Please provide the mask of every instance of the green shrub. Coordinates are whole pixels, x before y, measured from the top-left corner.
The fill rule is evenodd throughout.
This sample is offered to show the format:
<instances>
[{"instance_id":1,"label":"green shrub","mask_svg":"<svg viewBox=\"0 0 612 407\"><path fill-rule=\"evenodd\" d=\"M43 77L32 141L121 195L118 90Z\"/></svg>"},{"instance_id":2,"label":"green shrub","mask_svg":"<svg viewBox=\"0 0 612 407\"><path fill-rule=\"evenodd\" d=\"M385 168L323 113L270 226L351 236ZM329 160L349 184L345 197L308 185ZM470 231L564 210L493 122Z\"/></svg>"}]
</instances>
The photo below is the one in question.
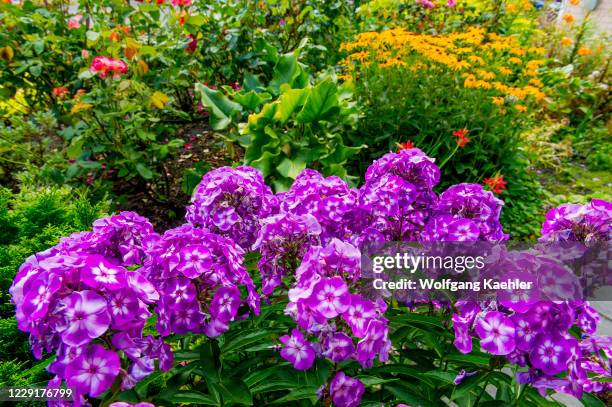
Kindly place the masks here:
<instances>
[{"instance_id":1,"label":"green shrub","mask_svg":"<svg viewBox=\"0 0 612 407\"><path fill-rule=\"evenodd\" d=\"M200 84L195 85L201 96L203 105L210 110L212 126L218 130L225 130L227 139L239 143L245 150L244 163L260 170L277 191L287 190L297 175L306 167L316 169L327 175L336 175L346 179L348 175L344 165L348 159L362 148L360 142L347 147L343 135L354 131L359 117L359 111L352 98L352 88L350 83L339 85L333 72L327 72L315 79L311 78L295 52L277 57L272 81L265 88L253 75L246 80L244 89L237 92L226 89L228 95Z\"/></svg>"}]
</instances>

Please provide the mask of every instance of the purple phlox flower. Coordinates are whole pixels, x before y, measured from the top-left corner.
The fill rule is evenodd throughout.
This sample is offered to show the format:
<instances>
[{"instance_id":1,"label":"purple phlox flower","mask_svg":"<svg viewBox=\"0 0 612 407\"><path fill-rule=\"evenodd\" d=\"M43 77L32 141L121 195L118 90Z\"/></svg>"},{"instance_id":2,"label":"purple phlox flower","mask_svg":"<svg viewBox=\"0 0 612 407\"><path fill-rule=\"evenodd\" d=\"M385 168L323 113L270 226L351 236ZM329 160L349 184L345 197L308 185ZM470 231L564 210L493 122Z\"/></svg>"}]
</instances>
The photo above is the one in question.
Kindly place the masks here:
<instances>
[{"instance_id":1,"label":"purple phlox flower","mask_svg":"<svg viewBox=\"0 0 612 407\"><path fill-rule=\"evenodd\" d=\"M115 352L104 349L101 345L93 344L78 357L68 364L65 371L66 380L70 388L74 389L77 394L88 394L93 397L97 397L111 387L120 370L120 363L118 355Z\"/></svg>"},{"instance_id":2,"label":"purple phlox flower","mask_svg":"<svg viewBox=\"0 0 612 407\"><path fill-rule=\"evenodd\" d=\"M186 209L186 219L192 225L206 228L215 233L231 238L244 249L249 249L255 240L260 228L260 220L274 214L278 211L278 203L270 188L265 183L262 175L256 168L241 166L236 168L226 167L218 168L205 174L200 183L195 189L191 200L192 204Z\"/></svg>"},{"instance_id":3,"label":"purple phlox flower","mask_svg":"<svg viewBox=\"0 0 612 407\"><path fill-rule=\"evenodd\" d=\"M349 308L351 298L346 284L340 276L328 278L323 278L315 285L311 296L308 300L309 305L320 314L327 318L333 318L343 313Z\"/></svg>"},{"instance_id":4,"label":"purple phlox flower","mask_svg":"<svg viewBox=\"0 0 612 407\"><path fill-rule=\"evenodd\" d=\"M375 304L371 301L356 294L351 294L350 299L350 305L346 311L342 314L342 318L347 322L351 329L353 334L358 338L362 338L365 334L370 321L378 317Z\"/></svg>"},{"instance_id":5,"label":"purple phlox flower","mask_svg":"<svg viewBox=\"0 0 612 407\"><path fill-rule=\"evenodd\" d=\"M262 227L253 248L255 250L259 250L262 256L258 263L263 283L262 292L266 295L270 295L282 282L282 278L296 270L300 262L311 246L319 245L320 241L321 226L312 215L294 215L287 212L264 219Z\"/></svg>"},{"instance_id":6,"label":"purple phlox flower","mask_svg":"<svg viewBox=\"0 0 612 407\"><path fill-rule=\"evenodd\" d=\"M330 386L330 391L334 404L339 407L354 407L358 406L365 391L365 385L359 380L348 376L340 370L331 381Z\"/></svg>"},{"instance_id":7,"label":"purple phlox flower","mask_svg":"<svg viewBox=\"0 0 612 407\"><path fill-rule=\"evenodd\" d=\"M478 373L477 371L473 372L466 372L463 368L457 375L453 381L454 385L458 385L467 377L473 376L474 375Z\"/></svg>"},{"instance_id":8,"label":"purple phlox flower","mask_svg":"<svg viewBox=\"0 0 612 407\"><path fill-rule=\"evenodd\" d=\"M304 336L299 329L294 329L290 335L285 335L279 338L279 339L284 346L281 352L281 356L286 360L292 363L295 369L300 370L305 370L310 368L314 361L315 355L315 351L311 344L304 338Z\"/></svg>"},{"instance_id":9,"label":"purple phlox flower","mask_svg":"<svg viewBox=\"0 0 612 407\"><path fill-rule=\"evenodd\" d=\"M106 300L94 291L85 290L78 292L74 292L63 300L63 309L62 313L65 319L65 326L61 333L62 341L68 345L73 346L81 346L102 335L109 327L111 320L108 309L108 304Z\"/></svg>"},{"instance_id":10,"label":"purple phlox flower","mask_svg":"<svg viewBox=\"0 0 612 407\"><path fill-rule=\"evenodd\" d=\"M346 334L342 332L337 332L333 334L325 336L322 345L322 355L334 362L341 362L351 357L355 349L352 339Z\"/></svg>"},{"instance_id":11,"label":"purple phlox flower","mask_svg":"<svg viewBox=\"0 0 612 407\"><path fill-rule=\"evenodd\" d=\"M490 311L482 318L476 320L475 330L481 340L480 344L483 349L488 352L495 355L505 355L510 353L516 348L515 335L515 327L511 319L500 312L494 311Z\"/></svg>"},{"instance_id":12,"label":"purple phlox flower","mask_svg":"<svg viewBox=\"0 0 612 407\"><path fill-rule=\"evenodd\" d=\"M388 337L388 326L385 320L375 319L377 320L371 320L368 324L365 335L358 343L354 358L364 367L371 367L374 359L378 353L379 361L384 362L388 359L388 354L391 347L391 343Z\"/></svg>"},{"instance_id":13,"label":"purple phlox flower","mask_svg":"<svg viewBox=\"0 0 612 407\"><path fill-rule=\"evenodd\" d=\"M536 338L530 352L529 358L534 367L540 369L545 373L551 375L557 374L567 369L570 356L570 344L568 340L558 335L553 336L548 334L540 333Z\"/></svg>"},{"instance_id":14,"label":"purple phlox flower","mask_svg":"<svg viewBox=\"0 0 612 407\"><path fill-rule=\"evenodd\" d=\"M220 287L215 293L211 302L210 309L211 316L224 322L230 322L236 315L240 302L240 292L238 288L234 286L229 286L227 287Z\"/></svg>"}]
</instances>

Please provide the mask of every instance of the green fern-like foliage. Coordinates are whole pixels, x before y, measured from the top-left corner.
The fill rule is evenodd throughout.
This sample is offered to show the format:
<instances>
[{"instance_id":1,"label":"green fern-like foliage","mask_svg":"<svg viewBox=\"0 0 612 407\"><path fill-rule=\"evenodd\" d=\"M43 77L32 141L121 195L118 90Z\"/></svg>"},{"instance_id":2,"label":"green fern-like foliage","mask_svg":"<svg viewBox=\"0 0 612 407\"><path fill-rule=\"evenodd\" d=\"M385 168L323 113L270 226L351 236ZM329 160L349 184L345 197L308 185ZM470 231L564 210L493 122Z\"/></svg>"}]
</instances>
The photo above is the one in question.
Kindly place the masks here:
<instances>
[{"instance_id":1,"label":"green fern-like foliage","mask_svg":"<svg viewBox=\"0 0 612 407\"><path fill-rule=\"evenodd\" d=\"M60 188L41 188L27 187L18 193L0 187L0 355L11 355L0 362L0 384L23 385L30 385L50 379L44 367L48 361L35 361L30 353L28 336L18 330L14 314L14 308L10 300L9 289L20 266L28 257L38 252L45 250L59 242L60 238L77 231L89 230L93 221L109 211L109 205L105 202L92 203L85 194L64 186Z\"/></svg>"}]
</instances>

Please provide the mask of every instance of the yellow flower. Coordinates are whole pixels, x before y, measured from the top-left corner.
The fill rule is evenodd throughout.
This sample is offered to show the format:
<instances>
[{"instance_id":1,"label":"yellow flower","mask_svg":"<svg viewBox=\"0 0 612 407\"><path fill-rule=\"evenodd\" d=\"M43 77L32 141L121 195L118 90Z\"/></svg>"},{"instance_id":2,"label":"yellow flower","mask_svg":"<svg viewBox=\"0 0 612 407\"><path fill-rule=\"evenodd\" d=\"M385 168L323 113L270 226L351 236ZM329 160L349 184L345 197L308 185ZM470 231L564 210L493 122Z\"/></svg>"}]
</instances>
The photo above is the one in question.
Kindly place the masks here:
<instances>
[{"instance_id":1,"label":"yellow flower","mask_svg":"<svg viewBox=\"0 0 612 407\"><path fill-rule=\"evenodd\" d=\"M517 9L516 5L512 4L508 4L506 7L506 10L507 12L512 14L516 12L517 10Z\"/></svg>"},{"instance_id":2,"label":"yellow flower","mask_svg":"<svg viewBox=\"0 0 612 407\"><path fill-rule=\"evenodd\" d=\"M561 40L561 45L565 46L569 46L573 44L573 40L571 38L567 37L563 37Z\"/></svg>"},{"instance_id":3,"label":"yellow flower","mask_svg":"<svg viewBox=\"0 0 612 407\"><path fill-rule=\"evenodd\" d=\"M533 78L529 80L529 84L535 87L542 87L543 85L542 81L541 80L536 78Z\"/></svg>"},{"instance_id":4,"label":"yellow flower","mask_svg":"<svg viewBox=\"0 0 612 407\"><path fill-rule=\"evenodd\" d=\"M564 21L568 23L573 23L575 19L573 15L569 13L566 13L563 17Z\"/></svg>"},{"instance_id":5,"label":"yellow flower","mask_svg":"<svg viewBox=\"0 0 612 407\"><path fill-rule=\"evenodd\" d=\"M500 73L502 73L504 75L508 75L512 74L513 71L511 69L502 66L502 67L499 68Z\"/></svg>"},{"instance_id":6,"label":"yellow flower","mask_svg":"<svg viewBox=\"0 0 612 407\"><path fill-rule=\"evenodd\" d=\"M492 97L492 101L495 105L500 106L504 105L504 101L505 101L503 97L499 97L496 96Z\"/></svg>"},{"instance_id":7,"label":"yellow flower","mask_svg":"<svg viewBox=\"0 0 612 407\"><path fill-rule=\"evenodd\" d=\"M523 61L519 58L515 57L512 57L508 59L508 62L515 64L521 64L522 62Z\"/></svg>"},{"instance_id":8,"label":"yellow flower","mask_svg":"<svg viewBox=\"0 0 612 407\"><path fill-rule=\"evenodd\" d=\"M92 108L92 106L91 104L79 101L72 107L71 112L72 113L77 113L81 111L88 110Z\"/></svg>"},{"instance_id":9,"label":"yellow flower","mask_svg":"<svg viewBox=\"0 0 612 407\"><path fill-rule=\"evenodd\" d=\"M527 111L527 107L523 105L519 104L516 104L515 107L517 111L521 112L525 112Z\"/></svg>"},{"instance_id":10,"label":"yellow flower","mask_svg":"<svg viewBox=\"0 0 612 407\"><path fill-rule=\"evenodd\" d=\"M163 93L156 90L150 98L150 102L152 106L157 108L160 109L164 108L165 106L169 101L169 97Z\"/></svg>"},{"instance_id":11,"label":"yellow flower","mask_svg":"<svg viewBox=\"0 0 612 407\"><path fill-rule=\"evenodd\" d=\"M590 48L586 47L582 47L578 49L577 53L581 56L587 56L591 54L592 52Z\"/></svg>"}]
</instances>

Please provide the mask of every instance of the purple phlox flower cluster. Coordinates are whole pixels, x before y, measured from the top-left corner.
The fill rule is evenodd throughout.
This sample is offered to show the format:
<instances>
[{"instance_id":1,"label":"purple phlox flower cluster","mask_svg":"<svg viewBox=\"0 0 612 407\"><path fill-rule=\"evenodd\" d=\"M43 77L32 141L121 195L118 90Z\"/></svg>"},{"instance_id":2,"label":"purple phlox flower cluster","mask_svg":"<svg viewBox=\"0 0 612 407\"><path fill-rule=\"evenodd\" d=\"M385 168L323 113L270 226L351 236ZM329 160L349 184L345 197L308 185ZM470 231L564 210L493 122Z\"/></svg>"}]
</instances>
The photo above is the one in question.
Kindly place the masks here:
<instances>
[{"instance_id":1,"label":"purple phlox flower cluster","mask_svg":"<svg viewBox=\"0 0 612 407\"><path fill-rule=\"evenodd\" d=\"M374 161L366 171L365 184L359 189L358 200L358 207L355 211L352 221L353 226L360 236L356 241L358 245L365 241L413 241L417 240L426 223L437 200L436 196L432 189L438 184L440 177L440 172L434 161L419 149L414 148L407 150L402 150L398 153L388 153L378 160Z\"/></svg>"},{"instance_id":2,"label":"purple phlox flower cluster","mask_svg":"<svg viewBox=\"0 0 612 407\"><path fill-rule=\"evenodd\" d=\"M451 186L441 194L426 228L422 239L426 241L475 241L480 240L492 242L500 242L508 239L508 235L504 234L499 219L504 202L494 196L492 192L485 190L480 184L468 184L464 183Z\"/></svg>"},{"instance_id":3,"label":"purple phlox flower cluster","mask_svg":"<svg viewBox=\"0 0 612 407\"><path fill-rule=\"evenodd\" d=\"M549 210L546 215L546 219L542 226L540 241L578 241L585 242L588 246L591 242L602 241L612 241L612 203L599 199L593 199L589 204L585 205L569 204L565 204L553 209Z\"/></svg>"},{"instance_id":4,"label":"purple phlox flower cluster","mask_svg":"<svg viewBox=\"0 0 612 407\"><path fill-rule=\"evenodd\" d=\"M610 338L594 336L599 319L597 312L585 301L539 301L527 308L519 308L511 309L495 303L481 303L460 301L456 305L458 312L453 315L453 326L455 333L455 345L460 352L467 353L472 352L472 336L480 338L480 346L482 350L494 355L504 355L510 363L529 368L528 373L520 373L520 380L524 383L530 383L544 394L548 388L580 397L584 391L591 392L612 388L610 384L596 380L612 375L608 358L601 355L600 351L610 355ZM581 339L577 338L570 333L570 328L576 326L581 332Z\"/></svg>"},{"instance_id":5,"label":"purple phlox flower cluster","mask_svg":"<svg viewBox=\"0 0 612 407\"><path fill-rule=\"evenodd\" d=\"M335 176L325 177L315 170L305 169L297 177L288 192L281 195L280 211L300 215L310 214L315 217L321 226L321 239L324 244L334 237L344 239L350 235L349 223L349 217L355 206L357 198L357 191L351 188L341 179Z\"/></svg>"},{"instance_id":6,"label":"purple phlox flower cluster","mask_svg":"<svg viewBox=\"0 0 612 407\"><path fill-rule=\"evenodd\" d=\"M97 220L91 232L77 233L61 240L59 244L43 252L31 256L21 267L10 289L11 297L16 307L16 315L19 329L30 333L30 343L35 356L40 359L44 351L57 354L55 360L47 369L56 376L51 385L59 386L63 380L75 392L77 403L85 403L84 395L96 397L111 387L118 377L122 377L122 388L129 388L154 370L154 360L158 359L161 368L167 370L172 366L172 354L168 345L153 337L143 338L143 328L150 315L148 306L159 299L159 294L153 285L140 271L127 266L134 266L142 261L146 241L155 236L152 226L146 219L129 212L124 212L116 216ZM128 356L129 360L127 372L121 369L118 350L125 350L117 344L120 337L141 345L138 352Z\"/></svg>"},{"instance_id":7,"label":"purple phlox flower cluster","mask_svg":"<svg viewBox=\"0 0 612 407\"><path fill-rule=\"evenodd\" d=\"M259 234L253 248L261 253L261 258L258 264L262 278L262 293L266 295L272 294L275 288L282 284L282 277L294 274L304 255L310 247L320 243L321 227L315 217L309 214L297 215L290 213L283 213L264 219Z\"/></svg>"},{"instance_id":8,"label":"purple phlox flower cluster","mask_svg":"<svg viewBox=\"0 0 612 407\"><path fill-rule=\"evenodd\" d=\"M243 264L244 251L231 239L186 224L167 231L155 242L151 244L143 267L149 280L155 285L160 294L160 299L156 302L157 328L162 337L171 333L184 334L189 332L202 333L214 338L229 329L229 323L240 315L241 306L246 303L254 313L259 314L259 296L253 283ZM241 296L240 287L245 287L247 294L245 300Z\"/></svg>"},{"instance_id":9,"label":"purple phlox flower cluster","mask_svg":"<svg viewBox=\"0 0 612 407\"><path fill-rule=\"evenodd\" d=\"M371 367L376 356L381 361L386 361L391 345L388 335L388 321L383 317L386 307L384 301L374 302L358 294L351 293L348 286L359 279L360 259L360 251L350 244L334 239L325 247L312 246L296 273L297 281L289 292L289 302L286 311L299 326L289 335L280 338L284 346L281 352L281 356L292 363L296 369L304 370L311 367L316 356L324 357L334 362L340 362L350 359L355 360L365 367ZM304 335L301 330L305 331L308 336Z\"/></svg>"},{"instance_id":10,"label":"purple phlox flower cluster","mask_svg":"<svg viewBox=\"0 0 612 407\"><path fill-rule=\"evenodd\" d=\"M246 166L240 166L236 168L226 167L219 168L205 174L202 180L195 190L192 197L192 204L186 208L186 220L194 226L204 227L217 234L231 238L245 250L249 250L256 238L260 227L259 221L277 212L278 208L277 198L265 183L262 174L256 169Z\"/></svg>"}]
</instances>

